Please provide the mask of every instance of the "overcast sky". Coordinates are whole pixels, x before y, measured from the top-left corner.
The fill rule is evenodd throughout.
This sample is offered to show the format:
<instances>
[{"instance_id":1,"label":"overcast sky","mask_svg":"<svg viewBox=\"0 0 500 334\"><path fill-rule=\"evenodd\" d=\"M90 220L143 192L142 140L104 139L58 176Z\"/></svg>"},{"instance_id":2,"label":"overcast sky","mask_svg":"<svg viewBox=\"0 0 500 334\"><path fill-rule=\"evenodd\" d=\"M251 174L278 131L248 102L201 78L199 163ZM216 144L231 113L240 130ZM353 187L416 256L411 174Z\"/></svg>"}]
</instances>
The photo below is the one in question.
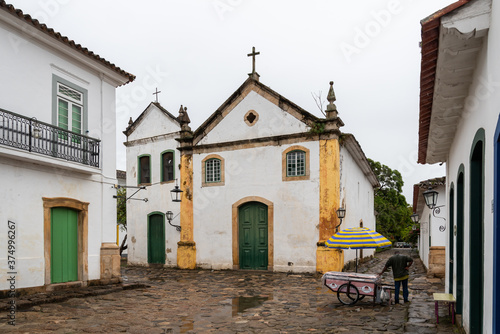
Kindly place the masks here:
<instances>
[{"instance_id":1,"label":"overcast sky","mask_svg":"<svg viewBox=\"0 0 500 334\"><path fill-rule=\"evenodd\" d=\"M420 52L420 20L455 1L452 0L359 0L355 1L325 0L193 0L189 1L131 0L6 0L16 7L123 69L137 76L135 82L117 89L117 168L125 170L125 137L122 133L131 117L135 120L154 98L152 94L157 86L160 104L176 116L181 104L187 106L193 131L228 98L246 79L251 71L251 60L247 55L254 45L260 54L256 59L256 68L261 82L315 115L322 116L311 94L321 92L325 100L329 81L333 80L339 114L345 125L341 130L355 135L367 157L380 162L402 173L405 184L403 193L411 205L414 184L427 179L446 175L444 166L417 164Z\"/></svg>"}]
</instances>

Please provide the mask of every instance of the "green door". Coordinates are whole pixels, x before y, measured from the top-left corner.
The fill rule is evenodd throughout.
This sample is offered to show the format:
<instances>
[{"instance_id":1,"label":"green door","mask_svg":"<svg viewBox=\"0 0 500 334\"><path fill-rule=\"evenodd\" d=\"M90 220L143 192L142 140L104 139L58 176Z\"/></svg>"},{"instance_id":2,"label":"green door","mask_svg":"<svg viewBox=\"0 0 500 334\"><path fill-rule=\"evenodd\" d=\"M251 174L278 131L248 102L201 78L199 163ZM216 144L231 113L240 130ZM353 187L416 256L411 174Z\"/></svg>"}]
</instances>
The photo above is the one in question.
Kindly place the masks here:
<instances>
[{"instance_id":1,"label":"green door","mask_svg":"<svg viewBox=\"0 0 500 334\"><path fill-rule=\"evenodd\" d=\"M484 210L484 190L483 186L484 178L484 169L483 142L479 141L475 146L471 155L470 168L470 203L469 250L470 256L469 271L469 287L470 305L474 305L470 309L469 318L470 333L483 333L484 303L484 222L483 214Z\"/></svg>"},{"instance_id":2,"label":"green door","mask_svg":"<svg viewBox=\"0 0 500 334\"><path fill-rule=\"evenodd\" d=\"M51 283L57 283L73 281L78 281L78 212L69 208L57 207L51 209Z\"/></svg>"},{"instance_id":3,"label":"green door","mask_svg":"<svg viewBox=\"0 0 500 334\"><path fill-rule=\"evenodd\" d=\"M148 218L148 263L152 263L165 264L165 240L164 221L164 217L162 214L158 214L150 214Z\"/></svg>"},{"instance_id":4,"label":"green door","mask_svg":"<svg viewBox=\"0 0 500 334\"><path fill-rule=\"evenodd\" d=\"M250 202L243 205L239 208L239 251L240 269L250 269L267 270L268 264L268 218L267 214L268 210L267 206L261 203L255 202Z\"/></svg>"}]
</instances>

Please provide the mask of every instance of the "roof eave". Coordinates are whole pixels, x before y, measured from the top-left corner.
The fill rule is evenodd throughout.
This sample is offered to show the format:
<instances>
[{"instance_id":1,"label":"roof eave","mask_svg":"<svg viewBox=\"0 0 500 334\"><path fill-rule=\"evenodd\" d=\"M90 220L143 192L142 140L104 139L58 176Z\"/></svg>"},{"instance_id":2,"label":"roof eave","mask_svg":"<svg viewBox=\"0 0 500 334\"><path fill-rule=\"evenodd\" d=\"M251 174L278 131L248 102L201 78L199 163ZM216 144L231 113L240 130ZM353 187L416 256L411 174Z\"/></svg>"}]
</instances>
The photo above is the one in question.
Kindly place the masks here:
<instances>
[{"instance_id":1,"label":"roof eave","mask_svg":"<svg viewBox=\"0 0 500 334\"><path fill-rule=\"evenodd\" d=\"M29 15L24 13L19 9L17 9L3 0L0 0L0 10L11 15L0 15L0 20L11 26L23 34L27 34L32 38L37 40L57 50L83 64L105 74L110 81L117 87L125 84L134 81L135 76L123 70L117 66L77 43L73 41L34 19Z\"/></svg>"},{"instance_id":2,"label":"roof eave","mask_svg":"<svg viewBox=\"0 0 500 334\"><path fill-rule=\"evenodd\" d=\"M422 56L421 61L420 86L419 138L417 163L424 164L428 163L427 158L428 143L430 128L430 123L433 103L439 47L439 33L441 17L466 4L472 0L459 0L421 20L421 52Z\"/></svg>"}]
</instances>

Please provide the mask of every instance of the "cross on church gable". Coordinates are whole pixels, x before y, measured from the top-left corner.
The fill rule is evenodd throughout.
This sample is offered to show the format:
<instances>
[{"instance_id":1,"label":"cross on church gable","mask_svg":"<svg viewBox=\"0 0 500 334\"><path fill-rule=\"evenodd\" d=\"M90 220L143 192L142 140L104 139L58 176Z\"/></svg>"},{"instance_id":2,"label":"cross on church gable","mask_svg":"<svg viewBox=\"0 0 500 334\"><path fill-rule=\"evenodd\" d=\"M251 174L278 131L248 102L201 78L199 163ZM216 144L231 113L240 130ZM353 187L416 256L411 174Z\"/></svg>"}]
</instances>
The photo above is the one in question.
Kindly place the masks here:
<instances>
[{"instance_id":1,"label":"cross on church gable","mask_svg":"<svg viewBox=\"0 0 500 334\"><path fill-rule=\"evenodd\" d=\"M247 56L252 57L252 73L250 74L254 74L255 72L255 56L260 54L260 52L255 52L255 47L252 47L252 53L247 54Z\"/></svg>"},{"instance_id":2,"label":"cross on church gable","mask_svg":"<svg viewBox=\"0 0 500 334\"><path fill-rule=\"evenodd\" d=\"M162 92L157 90L159 89L155 88L155 92L151 95L156 95L156 103L158 103L158 94Z\"/></svg>"}]
</instances>

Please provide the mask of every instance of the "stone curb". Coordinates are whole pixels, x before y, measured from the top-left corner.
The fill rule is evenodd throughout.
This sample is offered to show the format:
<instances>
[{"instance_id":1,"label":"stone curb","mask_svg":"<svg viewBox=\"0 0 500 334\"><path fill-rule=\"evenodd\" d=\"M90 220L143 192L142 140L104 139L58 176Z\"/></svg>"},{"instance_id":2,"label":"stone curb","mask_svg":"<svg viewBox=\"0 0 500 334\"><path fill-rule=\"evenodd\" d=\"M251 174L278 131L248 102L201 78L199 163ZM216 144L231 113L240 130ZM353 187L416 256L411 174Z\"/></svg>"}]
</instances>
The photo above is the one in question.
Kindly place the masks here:
<instances>
[{"instance_id":1,"label":"stone curb","mask_svg":"<svg viewBox=\"0 0 500 334\"><path fill-rule=\"evenodd\" d=\"M53 292L39 293L31 295L27 295L14 299L15 303L15 307L17 310L26 309L38 305L49 303L63 302L72 298L81 298L85 297L103 295L126 290L144 288L150 287L149 285L141 283L123 283L109 286L95 286L76 289L78 290L62 290ZM0 301L0 311L6 311L11 309L11 303L12 299L8 298L2 298Z\"/></svg>"}]
</instances>

